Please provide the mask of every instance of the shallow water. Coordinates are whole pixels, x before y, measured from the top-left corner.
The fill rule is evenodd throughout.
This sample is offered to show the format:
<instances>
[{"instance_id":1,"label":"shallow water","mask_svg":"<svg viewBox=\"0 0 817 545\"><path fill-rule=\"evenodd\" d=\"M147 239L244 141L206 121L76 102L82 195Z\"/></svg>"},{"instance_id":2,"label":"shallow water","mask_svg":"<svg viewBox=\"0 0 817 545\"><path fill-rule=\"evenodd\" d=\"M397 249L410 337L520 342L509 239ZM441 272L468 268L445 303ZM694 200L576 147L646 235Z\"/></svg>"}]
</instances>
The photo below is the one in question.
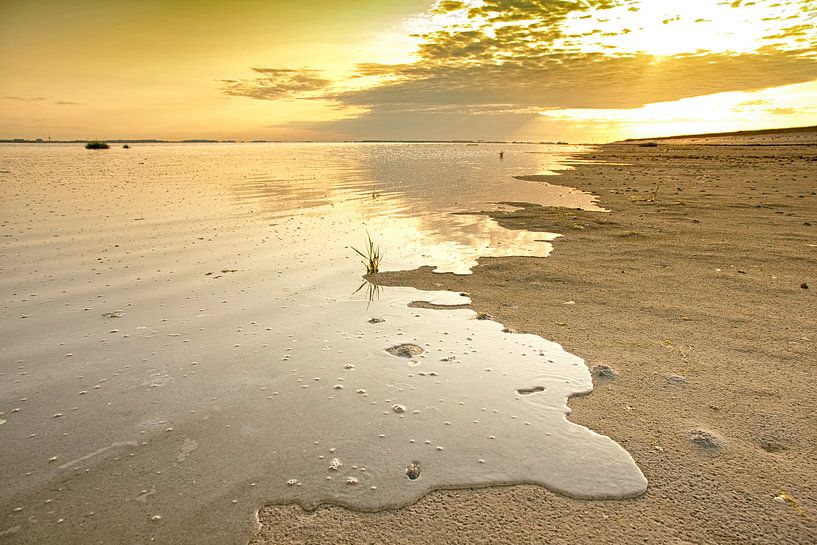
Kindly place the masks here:
<instances>
[{"instance_id":1,"label":"shallow water","mask_svg":"<svg viewBox=\"0 0 817 545\"><path fill-rule=\"evenodd\" d=\"M385 270L430 266L465 274L480 255L548 255L553 234L507 231L483 215L457 213L495 209L502 200L592 208L592 197L577 191L513 178L560 168L572 147L504 146L505 159L498 160L498 146L345 144L271 145L155 145L95 152L76 146L0 146L2 207L0 361L0 535L14 543L149 542L243 543L253 530L253 513L266 502L297 502L309 508L325 501L370 510L408 504L434 488L529 482L582 498L626 497L642 493L647 483L628 454L610 439L567 421L567 397L591 390L590 376L582 360L540 337L507 333L499 323L477 319L472 310L408 307L415 300L453 305L469 303L461 294L361 285L362 264L348 246L362 246L367 231L385 252ZM402 343L414 346L402 357L387 350Z\"/></svg>"}]
</instances>

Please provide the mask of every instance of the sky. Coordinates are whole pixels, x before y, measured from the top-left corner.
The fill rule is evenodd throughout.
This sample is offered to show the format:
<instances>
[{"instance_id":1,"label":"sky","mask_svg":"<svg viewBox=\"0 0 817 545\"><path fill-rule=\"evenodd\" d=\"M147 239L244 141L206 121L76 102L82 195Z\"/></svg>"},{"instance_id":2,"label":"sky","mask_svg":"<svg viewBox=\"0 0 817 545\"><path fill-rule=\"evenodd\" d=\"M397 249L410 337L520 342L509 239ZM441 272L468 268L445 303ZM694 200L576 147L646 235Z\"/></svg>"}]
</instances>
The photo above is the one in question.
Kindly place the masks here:
<instances>
[{"instance_id":1,"label":"sky","mask_svg":"<svg viewBox=\"0 0 817 545\"><path fill-rule=\"evenodd\" d=\"M0 0L0 138L109 139L121 138L277 140L509 140L603 142L625 138L812 125L817 125L817 0L303 0L299 2L271 0L42 0L35 2Z\"/></svg>"}]
</instances>

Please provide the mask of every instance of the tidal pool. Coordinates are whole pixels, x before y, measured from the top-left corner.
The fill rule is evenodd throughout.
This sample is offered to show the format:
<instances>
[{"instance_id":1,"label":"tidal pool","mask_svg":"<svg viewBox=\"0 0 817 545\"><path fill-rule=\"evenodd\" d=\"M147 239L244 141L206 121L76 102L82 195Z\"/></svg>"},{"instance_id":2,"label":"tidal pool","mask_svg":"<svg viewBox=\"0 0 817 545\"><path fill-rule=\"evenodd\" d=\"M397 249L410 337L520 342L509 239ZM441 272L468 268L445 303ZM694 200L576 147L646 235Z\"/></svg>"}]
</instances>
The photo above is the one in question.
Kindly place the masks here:
<instances>
[{"instance_id":1,"label":"tidal pool","mask_svg":"<svg viewBox=\"0 0 817 545\"><path fill-rule=\"evenodd\" d=\"M505 230L485 216L457 214L492 209L504 200L594 209L592 196L574 190L512 177L556 170L577 148L535 145L345 144L150 145L96 152L65 145L0 146L2 208L0 362L0 534L9 543L171 542L245 543L254 529L254 514L263 504L296 502L309 509L328 502L366 510L403 506L438 488L531 482L579 498L622 498L642 494L647 482L626 451L610 439L568 421L567 399L593 387L584 361L541 337L510 333L466 308L417 308L416 301L455 306L469 303L463 294L366 285L362 267L350 246L360 247L367 233L382 247L387 271L433 264L440 271L467 273L481 255L548 255L554 235Z\"/></svg>"}]
</instances>

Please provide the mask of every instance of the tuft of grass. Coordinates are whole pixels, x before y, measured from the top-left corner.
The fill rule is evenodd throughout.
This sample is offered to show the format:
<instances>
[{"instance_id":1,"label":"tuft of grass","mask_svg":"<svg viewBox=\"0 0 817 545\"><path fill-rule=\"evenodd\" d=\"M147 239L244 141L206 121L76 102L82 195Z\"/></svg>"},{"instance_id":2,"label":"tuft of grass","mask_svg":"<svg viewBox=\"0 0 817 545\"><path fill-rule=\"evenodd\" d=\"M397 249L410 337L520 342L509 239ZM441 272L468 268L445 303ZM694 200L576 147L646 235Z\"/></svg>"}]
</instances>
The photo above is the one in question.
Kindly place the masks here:
<instances>
[{"instance_id":1,"label":"tuft of grass","mask_svg":"<svg viewBox=\"0 0 817 545\"><path fill-rule=\"evenodd\" d=\"M367 274L377 273L382 259L382 255L383 255L379 246L374 244L370 236L367 231L367 244L365 248L366 253L363 252L353 247L350 248L363 258L362 262L366 268Z\"/></svg>"},{"instance_id":2,"label":"tuft of grass","mask_svg":"<svg viewBox=\"0 0 817 545\"><path fill-rule=\"evenodd\" d=\"M102 141L94 140L86 143L85 148L88 149L109 149L109 145L106 142Z\"/></svg>"}]
</instances>

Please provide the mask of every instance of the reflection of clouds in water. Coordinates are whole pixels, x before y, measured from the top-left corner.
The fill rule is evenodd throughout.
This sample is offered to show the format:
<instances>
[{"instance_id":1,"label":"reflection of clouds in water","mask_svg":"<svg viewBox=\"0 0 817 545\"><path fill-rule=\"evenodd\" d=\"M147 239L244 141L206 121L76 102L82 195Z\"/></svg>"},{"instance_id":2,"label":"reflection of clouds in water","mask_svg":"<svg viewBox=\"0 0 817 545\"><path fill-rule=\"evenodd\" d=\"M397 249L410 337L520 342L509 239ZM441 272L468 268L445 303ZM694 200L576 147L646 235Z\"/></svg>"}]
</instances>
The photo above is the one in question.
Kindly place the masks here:
<instances>
[{"instance_id":1,"label":"reflection of clouds in water","mask_svg":"<svg viewBox=\"0 0 817 545\"><path fill-rule=\"evenodd\" d=\"M386 221L374 221L370 223L372 230L383 237L385 247L390 249L388 258L384 263L384 270L395 270L410 269L425 265L435 266L435 272L452 272L458 274L468 274L480 257L498 257L513 256L546 257L553 250L549 241L557 238L556 234L505 229L491 218L478 214L470 215L448 214L441 216L430 216L413 219L403 218Z\"/></svg>"},{"instance_id":2,"label":"reflection of clouds in water","mask_svg":"<svg viewBox=\"0 0 817 545\"><path fill-rule=\"evenodd\" d=\"M258 203L269 213L293 210L313 209L312 213L329 215L336 223L366 225L387 252L383 269L390 270L434 264L439 272L467 273L480 257L523 256L545 257L550 253L553 234L506 230L486 216L460 214L498 209L502 201L527 202L546 205L593 209L593 197L583 192L538 181L522 180L517 176L546 173L550 169L562 169L568 153L579 148L544 145L508 145L416 144L383 145L358 144L340 146L327 145L322 148L324 155L319 163L314 162L315 149L308 146L286 146L279 151L286 156L282 163L270 163L268 172L258 174L248 180L235 183L235 193L243 202ZM497 150L506 151L503 161L497 160Z\"/></svg>"}]
</instances>

